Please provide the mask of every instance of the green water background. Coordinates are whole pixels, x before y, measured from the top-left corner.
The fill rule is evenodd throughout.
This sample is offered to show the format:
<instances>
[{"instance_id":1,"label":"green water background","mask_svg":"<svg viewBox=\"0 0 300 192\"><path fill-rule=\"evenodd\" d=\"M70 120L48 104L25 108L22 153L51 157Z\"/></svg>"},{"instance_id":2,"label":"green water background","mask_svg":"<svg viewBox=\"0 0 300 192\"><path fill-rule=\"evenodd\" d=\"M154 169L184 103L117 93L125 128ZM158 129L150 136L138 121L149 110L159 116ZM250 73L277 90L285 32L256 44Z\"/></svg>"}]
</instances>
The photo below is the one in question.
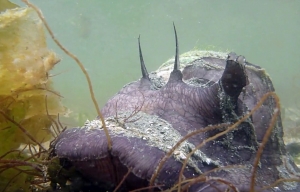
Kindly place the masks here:
<instances>
[{"instance_id":1,"label":"green water background","mask_svg":"<svg viewBox=\"0 0 300 192\"><path fill-rule=\"evenodd\" d=\"M174 55L175 45L172 22L175 22L179 40L179 46L180 54L196 48L220 51L232 51L245 56L247 60L264 68L272 78L276 91L281 98L282 104L286 107L292 106L300 108L300 12L300 1L296 0L226 0L133 0L129 1L105 0L32 0L43 12L45 17L57 38L65 46L83 62L91 77L97 100L101 106L124 85L129 82L136 80L141 76L138 53L137 39L140 34L145 63L149 71L156 70L161 64ZM49 47L57 53L62 60L55 68L52 74L60 74L53 77L55 88L64 96L63 103L74 112L70 116L75 119L72 126L83 123L87 118L92 119L97 115L90 98L87 83L83 74L73 60L67 56L49 39ZM20 5L24 5L18 0L12 1Z\"/></svg>"}]
</instances>

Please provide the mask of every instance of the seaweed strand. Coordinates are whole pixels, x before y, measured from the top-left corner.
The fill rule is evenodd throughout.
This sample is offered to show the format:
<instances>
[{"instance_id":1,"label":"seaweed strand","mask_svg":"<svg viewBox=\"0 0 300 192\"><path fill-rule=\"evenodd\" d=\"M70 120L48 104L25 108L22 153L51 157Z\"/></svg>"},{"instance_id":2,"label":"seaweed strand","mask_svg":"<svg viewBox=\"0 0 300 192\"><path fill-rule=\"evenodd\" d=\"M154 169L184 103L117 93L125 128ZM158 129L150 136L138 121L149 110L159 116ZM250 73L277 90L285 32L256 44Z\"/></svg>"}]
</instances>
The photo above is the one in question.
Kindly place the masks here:
<instances>
[{"instance_id":1,"label":"seaweed strand","mask_svg":"<svg viewBox=\"0 0 300 192\"><path fill-rule=\"evenodd\" d=\"M184 169L189 159L195 151L202 147L204 145L208 142L214 140L223 135L234 129L241 123L251 116L255 111L259 109L267 98L271 96L277 97L276 93L272 92L267 92L269 93L264 94L257 104L255 106L249 113L232 125L225 130L205 140L195 147L187 156L184 162L183 163L181 170L179 174L178 183L181 183ZM250 185L251 190L249 191L254 191L254 183L255 182L251 181L251 187ZM255 178L255 173L256 169L253 169L252 175L252 179ZM259 150L257 153L256 159L262 153L263 147L260 152L260 154L258 154ZM254 167L257 167L257 163L255 163L260 160L255 159L257 160L256 162L255 160ZM179 184L178 189L179 192L181 190L181 186ZM274 117L278 115L278 113L277 113L273 115L272 121ZM264 138L268 139L268 135L266 138L267 133L266 133ZM274 100L277 102L280 100ZM271 132L272 128L270 131Z\"/></svg>"},{"instance_id":2,"label":"seaweed strand","mask_svg":"<svg viewBox=\"0 0 300 192\"><path fill-rule=\"evenodd\" d=\"M108 150L111 151L112 145L111 139L107 128L105 122L104 118L100 111L100 109L95 97L93 89L91 80L86 70L81 62L75 55L70 52L57 40L49 26L44 17L41 11L34 5L27 0L22 0L27 6L33 8L37 13L39 18L40 18L47 30L53 40L57 45L60 49L61 49L76 62L84 74L86 79L87 80L91 98L96 109L98 115L101 120L103 127L107 140L108 146Z\"/></svg>"},{"instance_id":3,"label":"seaweed strand","mask_svg":"<svg viewBox=\"0 0 300 192\"><path fill-rule=\"evenodd\" d=\"M123 179L122 179L114 190L113 192L117 192L118 190L125 181L125 180L131 172L132 168L129 168L126 174L124 175Z\"/></svg>"},{"instance_id":4,"label":"seaweed strand","mask_svg":"<svg viewBox=\"0 0 300 192\"><path fill-rule=\"evenodd\" d=\"M220 124L208 126L202 129L199 129L188 134L184 137L180 139L160 161L150 180L149 185L149 186L153 186L156 178L160 172L162 168L162 167L167 160L180 145L189 138L197 134L208 131L222 127L227 126L228 126L228 123L224 123Z\"/></svg>"},{"instance_id":5,"label":"seaweed strand","mask_svg":"<svg viewBox=\"0 0 300 192\"><path fill-rule=\"evenodd\" d=\"M30 134L27 130L11 118L7 115L1 110L0 111L0 112L2 115L3 116L9 121L17 126L28 138L36 144L42 149L46 151L46 149L31 135Z\"/></svg>"},{"instance_id":6,"label":"seaweed strand","mask_svg":"<svg viewBox=\"0 0 300 192\"><path fill-rule=\"evenodd\" d=\"M262 141L262 142L256 154L252 171L251 179L250 190L251 192L254 191L255 182L256 172L260 159L261 155L268 140L276 123L276 121L279 115L280 109L280 105L279 98L276 94L275 92L270 92L263 95L263 96L259 103L262 105L265 100L269 97L271 96L273 97L275 101L276 107L274 110L274 113L270 122L268 129L267 129Z\"/></svg>"}]
</instances>

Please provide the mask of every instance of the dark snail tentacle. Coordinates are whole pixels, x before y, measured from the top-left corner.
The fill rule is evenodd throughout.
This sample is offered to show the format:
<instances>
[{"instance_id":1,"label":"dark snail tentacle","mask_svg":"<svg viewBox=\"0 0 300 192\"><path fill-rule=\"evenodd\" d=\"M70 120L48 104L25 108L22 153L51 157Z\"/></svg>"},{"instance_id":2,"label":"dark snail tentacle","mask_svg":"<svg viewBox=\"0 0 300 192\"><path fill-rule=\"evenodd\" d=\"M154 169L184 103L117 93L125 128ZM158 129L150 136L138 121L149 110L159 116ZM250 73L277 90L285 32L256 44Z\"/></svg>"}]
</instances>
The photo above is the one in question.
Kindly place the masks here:
<instances>
[{"instance_id":1,"label":"dark snail tentacle","mask_svg":"<svg viewBox=\"0 0 300 192\"><path fill-rule=\"evenodd\" d=\"M151 88L152 84L152 83L149 77L149 73L147 71L143 58L140 42L140 35L138 38L139 53L140 61L142 76L139 87L142 90L149 90Z\"/></svg>"},{"instance_id":2,"label":"dark snail tentacle","mask_svg":"<svg viewBox=\"0 0 300 192\"><path fill-rule=\"evenodd\" d=\"M141 66L142 78L146 79L150 81L149 75L147 71L146 67L144 63L142 52L140 42L140 35L138 38L139 52L140 62Z\"/></svg>"},{"instance_id":3,"label":"dark snail tentacle","mask_svg":"<svg viewBox=\"0 0 300 192\"><path fill-rule=\"evenodd\" d=\"M180 68L179 54L179 50L177 34L174 22L173 24L175 36L176 47L175 56L174 66L173 70L170 75L170 79L169 77L168 83L175 82L181 82L182 80L182 73L179 68Z\"/></svg>"},{"instance_id":4,"label":"dark snail tentacle","mask_svg":"<svg viewBox=\"0 0 300 192\"><path fill-rule=\"evenodd\" d=\"M174 67L174 71L177 70L179 70L180 61L179 60L179 52L178 41L176 29L174 22L173 21L173 25L175 36L176 47L175 58Z\"/></svg>"}]
</instances>

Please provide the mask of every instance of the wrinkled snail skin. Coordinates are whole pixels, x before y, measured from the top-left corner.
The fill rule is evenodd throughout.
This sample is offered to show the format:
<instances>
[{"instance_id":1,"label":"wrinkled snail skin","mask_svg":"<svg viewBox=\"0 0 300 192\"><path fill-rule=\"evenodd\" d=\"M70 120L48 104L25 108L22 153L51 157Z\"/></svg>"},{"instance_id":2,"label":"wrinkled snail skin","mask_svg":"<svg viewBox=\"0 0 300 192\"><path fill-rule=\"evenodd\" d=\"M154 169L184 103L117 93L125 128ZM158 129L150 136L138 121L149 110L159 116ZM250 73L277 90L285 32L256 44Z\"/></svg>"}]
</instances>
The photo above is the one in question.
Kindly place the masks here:
<instances>
[{"instance_id":1,"label":"wrinkled snail skin","mask_svg":"<svg viewBox=\"0 0 300 192\"><path fill-rule=\"evenodd\" d=\"M140 38L138 38L142 76L140 80L127 84L114 96L107 102L101 111L105 117L112 141L112 149L109 153L105 135L101 125L93 125L97 120L87 123L84 127L68 129L62 133L51 146L54 150L54 155L61 159L62 164L66 162L76 169L85 182L80 187L84 190L88 185L92 188L110 190L117 186L130 168L131 172L127 177L119 191L130 190L148 186L150 179L154 173L160 161L178 140L193 131L201 129L209 125L235 122L250 111L264 94L274 90L271 80L263 69L246 61L245 56L239 56L234 53L229 53L227 58L212 56L198 57L184 66L180 65L177 35L174 25L176 45L176 50L173 68L167 81L153 73L148 74L143 58L140 43ZM267 129L275 108L274 99L268 98L262 107L233 131L212 141L208 142L192 156L183 174L185 179L193 178L215 168L231 165L243 165L242 168L225 169L207 174L207 176L221 178L233 184L241 191L249 191L252 165L258 148ZM280 116L261 157L256 182L256 189L269 185L281 178L292 178L291 172L300 173L298 169L285 150L281 120ZM178 182L178 175L187 154L196 146L208 138L225 130L226 126L221 128L198 134L188 139L164 164L155 181L156 190L166 190ZM216 187L224 192L228 186L212 180L208 182L197 183L190 186L189 191L216 191ZM298 191L300 185L293 183L284 183L265 191Z\"/></svg>"}]
</instances>

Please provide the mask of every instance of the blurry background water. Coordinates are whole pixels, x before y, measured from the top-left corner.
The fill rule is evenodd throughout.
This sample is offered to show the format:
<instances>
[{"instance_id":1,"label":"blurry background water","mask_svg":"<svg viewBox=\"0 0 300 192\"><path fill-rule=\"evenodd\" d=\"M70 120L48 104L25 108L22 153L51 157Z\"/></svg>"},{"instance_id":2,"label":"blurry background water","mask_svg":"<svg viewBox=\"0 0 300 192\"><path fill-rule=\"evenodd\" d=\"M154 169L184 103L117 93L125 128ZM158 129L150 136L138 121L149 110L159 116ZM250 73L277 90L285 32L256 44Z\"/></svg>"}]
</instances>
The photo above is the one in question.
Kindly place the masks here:
<instances>
[{"instance_id":1,"label":"blurry background water","mask_svg":"<svg viewBox=\"0 0 300 192\"><path fill-rule=\"evenodd\" d=\"M276 91L281 98L283 106L288 107L300 108L300 52L300 1L294 0L285 1L279 0L254 0L250 1L242 0L229 0L225 1L217 0L167 0L163 1L159 0L145 1L137 0L125 1L109 0L64 0L60 1L38 0L32 0L43 12L45 17L58 39L73 53L79 57L90 74L98 101L101 106L125 84L138 79L141 75L139 63L137 39L140 33L143 53L145 62L149 72L157 69L161 64L174 55L175 45L172 22L175 22L179 40L179 46L180 54L196 48L220 51L234 51L245 56L247 60L264 68L272 78ZM53 77L55 86L63 96L65 105L74 112L70 115L75 119L72 126L84 123L87 118L92 119L97 115L91 101L86 81L78 66L67 56L49 39L49 46L58 53L62 60L55 68L52 74L60 74ZM20 0L13 0L16 4L23 5Z\"/></svg>"}]
</instances>

